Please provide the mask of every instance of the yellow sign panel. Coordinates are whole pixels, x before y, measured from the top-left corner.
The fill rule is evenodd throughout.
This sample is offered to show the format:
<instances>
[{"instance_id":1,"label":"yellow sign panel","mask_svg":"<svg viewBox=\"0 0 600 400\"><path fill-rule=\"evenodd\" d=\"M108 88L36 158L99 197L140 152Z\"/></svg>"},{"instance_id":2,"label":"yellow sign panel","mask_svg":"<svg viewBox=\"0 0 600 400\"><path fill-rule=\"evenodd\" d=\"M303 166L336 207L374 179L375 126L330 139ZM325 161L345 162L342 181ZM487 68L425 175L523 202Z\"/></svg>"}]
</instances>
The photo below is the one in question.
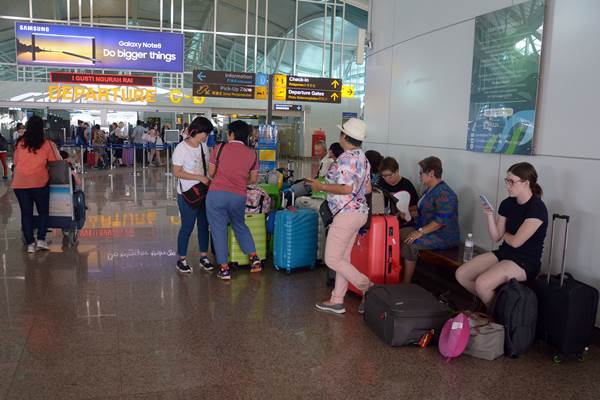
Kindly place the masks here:
<instances>
[{"instance_id":1,"label":"yellow sign panel","mask_svg":"<svg viewBox=\"0 0 600 400\"><path fill-rule=\"evenodd\" d=\"M285 87L281 88L279 87L275 87L273 93L273 99L279 101L284 101L286 100L286 96L287 90Z\"/></svg>"},{"instance_id":2,"label":"yellow sign panel","mask_svg":"<svg viewBox=\"0 0 600 400\"><path fill-rule=\"evenodd\" d=\"M267 87L263 86L257 86L255 89L255 99L258 99L263 100L267 99Z\"/></svg>"},{"instance_id":3,"label":"yellow sign panel","mask_svg":"<svg viewBox=\"0 0 600 400\"><path fill-rule=\"evenodd\" d=\"M283 74L275 74L273 77L274 87L277 88L281 88L279 87L285 88L287 85L287 75Z\"/></svg>"},{"instance_id":4,"label":"yellow sign panel","mask_svg":"<svg viewBox=\"0 0 600 400\"><path fill-rule=\"evenodd\" d=\"M276 161L276 150L260 150L259 153L259 160L262 161Z\"/></svg>"},{"instance_id":5,"label":"yellow sign panel","mask_svg":"<svg viewBox=\"0 0 600 400\"><path fill-rule=\"evenodd\" d=\"M350 85L343 85L342 88L341 92L343 98L353 98L355 93L354 86Z\"/></svg>"}]
</instances>

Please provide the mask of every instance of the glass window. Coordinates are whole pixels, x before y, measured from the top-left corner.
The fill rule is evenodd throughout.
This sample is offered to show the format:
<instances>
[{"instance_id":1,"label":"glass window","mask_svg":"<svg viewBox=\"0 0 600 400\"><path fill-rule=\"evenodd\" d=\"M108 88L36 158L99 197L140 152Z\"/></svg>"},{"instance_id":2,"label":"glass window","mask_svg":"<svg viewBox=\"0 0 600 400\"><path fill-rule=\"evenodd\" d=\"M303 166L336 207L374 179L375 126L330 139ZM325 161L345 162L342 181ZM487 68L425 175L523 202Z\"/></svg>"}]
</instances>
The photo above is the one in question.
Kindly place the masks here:
<instances>
[{"instance_id":1,"label":"glass window","mask_svg":"<svg viewBox=\"0 0 600 400\"><path fill-rule=\"evenodd\" d=\"M33 16L36 18L63 20L67 19L67 0L33 0L32 3ZM123 10L124 13L124 7Z\"/></svg>"},{"instance_id":2,"label":"glass window","mask_svg":"<svg viewBox=\"0 0 600 400\"><path fill-rule=\"evenodd\" d=\"M322 76L323 60L323 48L322 43L298 42L297 45L297 56L296 74L302 76Z\"/></svg>"},{"instance_id":3,"label":"glass window","mask_svg":"<svg viewBox=\"0 0 600 400\"><path fill-rule=\"evenodd\" d=\"M15 30L15 21L10 20L0 19L0 62L5 63L14 63L16 59L16 53Z\"/></svg>"},{"instance_id":4,"label":"glass window","mask_svg":"<svg viewBox=\"0 0 600 400\"><path fill-rule=\"evenodd\" d=\"M233 36L217 35L216 46L216 70L242 72L244 71L245 49L245 42L244 37L238 36Z\"/></svg>"},{"instance_id":5,"label":"glass window","mask_svg":"<svg viewBox=\"0 0 600 400\"><path fill-rule=\"evenodd\" d=\"M355 45L358 37L358 28L367 29L368 21L368 12L366 11L350 5L346 5L345 18L343 29L344 29L344 43Z\"/></svg>"},{"instance_id":6,"label":"glass window","mask_svg":"<svg viewBox=\"0 0 600 400\"><path fill-rule=\"evenodd\" d=\"M327 6L327 16L325 19L325 41L333 41L341 43L342 19L343 7L339 6Z\"/></svg>"},{"instance_id":7,"label":"glass window","mask_svg":"<svg viewBox=\"0 0 600 400\"><path fill-rule=\"evenodd\" d=\"M343 73L342 79L344 85L354 85L356 95L360 95L364 94L364 87L365 69L366 63L359 65L356 64L356 46L345 46L343 56L343 65L342 63Z\"/></svg>"},{"instance_id":8,"label":"glass window","mask_svg":"<svg viewBox=\"0 0 600 400\"><path fill-rule=\"evenodd\" d=\"M213 65L213 34L207 33L202 33L194 32L196 33L184 32L185 40L184 50L185 52L184 70L192 72L195 69L212 69Z\"/></svg>"},{"instance_id":9,"label":"glass window","mask_svg":"<svg viewBox=\"0 0 600 400\"><path fill-rule=\"evenodd\" d=\"M269 3L268 16L269 20L267 36L276 37L293 37L294 33L296 1L294 0L277 0L275 1L271 0Z\"/></svg>"},{"instance_id":10,"label":"glass window","mask_svg":"<svg viewBox=\"0 0 600 400\"><path fill-rule=\"evenodd\" d=\"M160 27L160 0L147 0L143 1L139 0L137 1L129 1L129 17L130 21L129 24L135 26L139 26ZM163 28L168 23L168 19L170 16L170 8L169 11L163 14Z\"/></svg>"},{"instance_id":11,"label":"glass window","mask_svg":"<svg viewBox=\"0 0 600 400\"><path fill-rule=\"evenodd\" d=\"M185 28L208 31L214 31L214 0L184 0L184 22Z\"/></svg>"},{"instance_id":12,"label":"glass window","mask_svg":"<svg viewBox=\"0 0 600 400\"><path fill-rule=\"evenodd\" d=\"M246 14L246 0L219 0L217 3L217 32L223 32L238 33L245 34Z\"/></svg>"},{"instance_id":13,"label":"glass window","mask_svg":"<svg viewBox=\"0 0 600 400\"><path fill-rule=\"evenodd\" d=\"M17 81L17 67L13 65L4 65L0 64L0 81Z\"/></svg>"},{"instance_id":14,"label":"glass window","mask_svg":"<svg viewBox=\"0 0 600 400\"><path fill-rule=\"evenodd\" d=\"M173 29L181 30L181 9L183 0L173 0ZM166 12L169 14L167 20L169 21L168 28L170 28L170 23L171 19L170 15L171 9L171 2L166 0L165 5ZM185 21L185 15L184 18ZM185 8L184 11L185 13Z\"/></svg>"},{"instance_id":15,"label":"glass window","mask_svg":"<svg viewBox=\"0 0 600 400\"><path fill-rule=\"evenodd\" d=\"M5 2L2 7L2 14L5 15L10 16L25 17L29 18L29 6L28 1L24 1L15 1ZM35 12L34 15L35 17Z\"/></svg>"},{"instance_id":16,"label":"glass window","mask_svg":"<svg viewBox=\"0 0 600 400\"><path fill-rule=\"evenodd\" d=\"M267 69L268 73L291 73L293 70L293 41L291 40L268 39L267 64Z\"/></svg>"},{"instance_id":17,"label":"glass window","mask_svg":"<svg viewBox=\"0 0 600 400\"><path fill-rule=\"evenodd\" d=\"M317 41L321 40L322 41L324 37L324 5L306 2L298 2L298 39L313 40Z\"/></svg>"}]
</instances>

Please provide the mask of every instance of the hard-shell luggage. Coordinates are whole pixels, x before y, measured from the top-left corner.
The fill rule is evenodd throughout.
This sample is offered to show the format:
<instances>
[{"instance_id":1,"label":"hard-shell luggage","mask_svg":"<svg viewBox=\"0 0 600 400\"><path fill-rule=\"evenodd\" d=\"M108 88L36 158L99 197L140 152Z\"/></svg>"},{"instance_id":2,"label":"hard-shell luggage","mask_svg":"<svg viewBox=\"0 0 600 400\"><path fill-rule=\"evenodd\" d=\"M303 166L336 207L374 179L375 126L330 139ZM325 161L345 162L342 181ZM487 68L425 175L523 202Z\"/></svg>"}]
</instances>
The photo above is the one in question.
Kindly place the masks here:
<instances>
[{"instance_id":1,"label":"hard-shell luggage","mask_svg":"<svg viewBox=\"0 0 600 400\"><path fill-rule=\"evenodd\" d=\"M91 168L95 166L96 164L96 153L91 150L89 150L87 151L86 160L86 166L89 168Z\"/></svg>"},{"instance_id":2,"label":"hard-shell luggage","mask_svg":"<svg viewBox=\"0 0 600 400\"><path fill-rule=\"evenodd\" d=\"M133 148L123 148L122 151L122 160L125 165L129 166L133 166L134 162L134 155L135 149Z\"/></svg>"},{"instance_id":3,"label":"hard-shell luggage","mask_svg":"<svg viewBox=\"0 0 600 400\"><path fill-rule=\"evenodd\" d=\"M419 343L420 339L432 329L437 333L451 314L446 305L442 303L432 294L420 286L413 284L402 284L398 285L375 285L366 292L365 299L365 312L364 316L366 324L387 344L393 346L399 346Z\"/></svg>"},{"instance_id":4,"label":"hard-shell luggage","mask_svg":"<svg viewBox=\"0 0 600 400\"><path fill-rule=\"evenodd\" d=\"M316 259L318 213L314 210L308 209L297 209L293 208L277 212L275 224L274 255L274 265L276 269L285 269L288 273L293 269L303 267L314 267Z\"/></svg>"},{"instance_id":5,"label":"hard-shell luggage","mask_svg":"<svg viewBox=\"0 0 600 400\"><path fill-rule=\"evenodd\" d=\"M537 337L554 347L558 352L554 357L554 362L561 362L563 356L575 355L582 360L590 343L598 307L598 290L582 282L575 279L569 274L565 273L568 232L569 216L554 214L552 218L552 227L548 273L539 277L532 284L538 298L538 314ZM564 245L562 258L561 273L557 275L551 275L551 265L553 246L555 222L558 218L565 221Z\"/></svg>"},{"instance_id":6,"label":"hard-shell luggage","mask_svg":"<svg viewBox=\"0 0 600 400\"><path fill-rule=\"evenodd\" d=\"M396 284L400 282L401 273L400 252L399 221L395 216L372 216L371 225L368 231L363 235L359 234L356 239L352 250L351 259L352 264L361 272L369 277L370 280L376 284ZM348 288L357 294L362 295L362 292L351 284Z\"/></svg>"},{"instance_id":7,"label":"hard-shell luggage","mask_svg":"<svg viewBox=\"0 0 600 400\"><path fill-rule=\"evenodd\" d=\"M317 255L316 257L318 261L324 262L324 258L326 241L326 230L322 220L319 215L318 219L317 250ZM324 200L317 199L313 199L307 196L304 196L297 199L296 204L297 208L307 208L312 209L318 212L319 209Z\"/></svg>"},{"instance_id":8,"label":"hard-shell luggage","mask_svg":"<svg viewBox=\"0 0 600 400\"><path fill-rule=\"evenodd\" d=\"M253 237L257 254L261 260L265 260L267 253L266 223L265 214L245 214L245 222L249 229ZM236 238L231 226L228 226L229 262L241 265L248 265L250 261L248 256L244 254Z\"/></svg>"},{"instance_id":9,"label":"hard-shell luggage","mask_svg":"<svg viewBox=\"0 0 600 400\"><path fill-rule=\"evenodd\" d=\"M86 204L85 195L83 191L79 190L75 190L73 194L74 216L76 225L78 230L80 230L84 227L86 219Z\"/></svg>"},{"instance_id":10,"label":"hard-shell luggage","mask_svg":"<svg viewBox=\"0 0 600 400\"><path fill-rule=\"evenodd\" d=\"M538 307L536 295L533 291L513 278L508 282L496 290L496 297L492 306L491 313L495 321L504 326L505 330L505 344L504 342L505 355L515 358L529 350L535 339Z\"/></svg>"}]
</instances>

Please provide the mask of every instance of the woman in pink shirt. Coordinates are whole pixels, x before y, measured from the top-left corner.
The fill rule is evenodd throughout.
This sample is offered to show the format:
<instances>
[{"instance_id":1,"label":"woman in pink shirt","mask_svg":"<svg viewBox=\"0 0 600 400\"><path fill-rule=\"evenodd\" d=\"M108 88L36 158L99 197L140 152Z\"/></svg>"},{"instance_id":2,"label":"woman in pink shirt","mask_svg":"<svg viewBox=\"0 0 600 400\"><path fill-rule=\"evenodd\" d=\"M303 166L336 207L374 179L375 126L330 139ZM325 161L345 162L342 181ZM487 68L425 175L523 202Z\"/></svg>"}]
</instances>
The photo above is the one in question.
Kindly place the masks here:
<instances>
[{"instance_id":1,"label":"woman in pink shirt","mask_svg":"<svg viewBox=\"0 0 600 400\"><path fill-rule=\"evenodd\" d=\"M15 145L14 160L15 169L12 186L20 206L22 230L25 238L28 253L33 253L37 250L49 250L48 244L45 242L49 212L49 186L48 161L54 161L59 159L57 150L52 142L44 138L43 121L39 116L33 116L27 121L25 134L18 139ZM34 202L39 216L39 224L37 232L37 244L34 240L33 211Z\"/></svg>"},{"instance_id":2,"label":"woman in pink shirt","mask_svg":"<svg viewBox=\"0 0 600 400\"><path fill-rule=\"evenodd\" d=\"M217 277L226 280L232 279L228 263L228 248L227 227L230 223L243 252L249 256L252 267L251 272L260 272L262 268L262 263L256 252L254 240L245 222L246 186L257 182L258 174L258 159L255 151L250 148L251 130L250 126L242 121L238 120L229 124L228 142L223 147L217 164L216 157L219 152L219 147L212 152L209 167L209 174L212 178L206 202L207 215L214 244L217 262L220 267Z\"/></svg>"}]
</instances>

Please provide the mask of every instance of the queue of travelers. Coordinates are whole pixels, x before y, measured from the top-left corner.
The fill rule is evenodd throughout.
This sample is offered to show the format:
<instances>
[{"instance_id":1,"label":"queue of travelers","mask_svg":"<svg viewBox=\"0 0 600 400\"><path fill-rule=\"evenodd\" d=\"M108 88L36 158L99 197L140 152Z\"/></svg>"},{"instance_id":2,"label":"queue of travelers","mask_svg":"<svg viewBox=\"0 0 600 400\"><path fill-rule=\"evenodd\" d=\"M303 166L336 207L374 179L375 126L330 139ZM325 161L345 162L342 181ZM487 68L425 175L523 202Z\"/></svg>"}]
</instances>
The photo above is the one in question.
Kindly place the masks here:
<instances>
[{"instance_id":1,"label":"queue of travelers","mask_svg":"<svg viewBox=\"0 0 600 400\"><path fill-rule=\"evenodd\" d=\"M413 183L402 175L397 160L374 151L364 151L362 147L368 133L366 123L353 117L340 126L339 142L327 147L324 142L316 143L319 165L313 176L292 187L304 195L311 192L326 192L329 209L334 217L327 234L325 248L325 264L336 272L335 285L329 298L316 304L317 309L338 314L346 312L344 301L349 283L364 292L374 283L351 263L351 253L356 237L367 221L369 210L367 197L374 187L391 195L386 197L386 212L399 218L403 282L412 282L419 251L455 248L460 245L458 195L443 179L442 161L433 155L418 162L419 178L423 191L420 196ZM233 121L228 127L228 140L210 151L206 142L214 127L210 120L199 116L181 131L182 140L173 151L173 174L177 179L177 202L181 218L181 226L177 240L177 272L190 275L194 267L187 257L189 239L196 226L200 255L198 267L209 272L215 267L209 257L209 243L212 238L218 279L228 280L232 278L232 271L228 263L228 226L230 226L243 252L249 256L252 273L260 272L263 266L250 231L245 223L246 186L258 182L258 156L252 148L254 140L251 127L243 121ZM496 288L513 278L519 281L531 281L539 274L543 247L548 224L548 212L543 200L536 169L530 164L523 162L512 165L507 171L505 182L508 197L502 201L497 211L483 204L490 239L500 244L498 250L479 255L456 270L456 279L466 289L479 298L483 307L489 307L493 300ZM56 146L44 137L43 120L35 115L15 130L14 175L12 186L21 208L21 226L28 253L48 249L45 228L49 214L48 163L61 158ZM126 138L121 124L113 123L108 136L96 126L91 130L83 121L77 129L76 139L81 143L92 139L94 145L101 146L107 142L122 143ZM146 133L140 120L131 136L134 142L162 143L161 135L156 124ZM190 206L185 193L200 184L205 186L205 207ZM408 212L399 210L391 199L400 192L407 192L410 198ZM34 237L33 218L34 203L39 215L38 237ZM160 155L156 149L149 160L161 164ZM114 152L118 163L122 163L122 149ZM0 142L0 159L4 163L3 148Z\"/></svg>"}]
</instances>

